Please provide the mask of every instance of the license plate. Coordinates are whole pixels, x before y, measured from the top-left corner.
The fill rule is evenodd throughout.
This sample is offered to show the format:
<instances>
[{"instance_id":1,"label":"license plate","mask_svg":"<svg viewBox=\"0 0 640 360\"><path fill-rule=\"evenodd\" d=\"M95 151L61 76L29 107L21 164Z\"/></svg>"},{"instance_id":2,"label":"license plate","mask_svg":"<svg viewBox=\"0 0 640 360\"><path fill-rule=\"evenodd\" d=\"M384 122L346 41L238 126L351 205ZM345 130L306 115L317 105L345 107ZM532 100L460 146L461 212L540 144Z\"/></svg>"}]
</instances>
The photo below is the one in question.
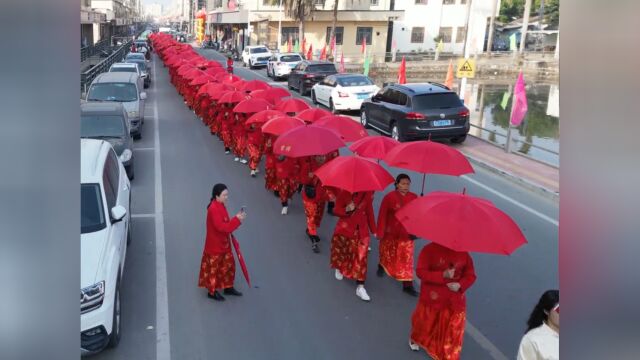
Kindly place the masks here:
<instances>
[{"instance_id":1,"label":"license plate","mask_svg":"<svg viewBox=\"0 0 640 360\"><path fill-rule=\"evenodd\" d=\"M291 69L295 68L297 64L293 63L295 64L289 64L289 66Z\"/></svg>"},{"instance_id":2,"label":"license plate","mask_svg":"<svg viewBox=\"0 0 640 360\"><path fill-rule=\"evenodd\" d=\"M361 94L357 94L357 99L364 99L368 98L369 94L370 93L363 93Z\"/></svg>"},{"instance_id":3,"label":"license plate","mask_svg":"<svg viewBox=\"0 0 640 360\"><path fill-rule=\"evenodd\" d=\"M437 127L445 126L449 126L453 124L453 121L451 120L436 120L432 122L432 126Z\"/></svg>"}]
</instances>

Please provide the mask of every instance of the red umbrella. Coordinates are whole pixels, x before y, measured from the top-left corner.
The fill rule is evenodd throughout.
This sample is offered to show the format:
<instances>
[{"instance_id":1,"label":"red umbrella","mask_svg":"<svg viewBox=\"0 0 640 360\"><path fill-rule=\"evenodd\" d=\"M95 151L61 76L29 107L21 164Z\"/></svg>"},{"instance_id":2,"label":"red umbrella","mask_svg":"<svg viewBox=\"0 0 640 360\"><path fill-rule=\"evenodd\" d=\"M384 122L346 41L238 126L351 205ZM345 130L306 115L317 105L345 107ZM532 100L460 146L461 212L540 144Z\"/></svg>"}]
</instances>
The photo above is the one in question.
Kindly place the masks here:
<instances>
[{"instance_id":1,"label":"red umbrella","mask_svg":"<svg viewBox=\"0 0 640 360\"><path fill-rule=\"evenodd\" d=\"M265 100L261 99L246 99L237 104L233 109L233 112L240 113L257 113L264 110L268 110L272 105Z\"/></svg>"},{"instance_id":2,"label":"red umbrella","mask_svg":"<svg viewBox=\"0 0 640 360\"><path fill-rule=\"evenodd\" d=\"M216 81L220 82L221 83L225 83L229 84L235 81L240 80L240 78L234 75L226 73L220 73L216 75L215 76Z\"/></svg>"},{"instance_id":3,"label":"red umbrella","mask_svg":"<svg viewBox=\"0 0 640 360\"><path fill-rule=\"evenodd\" d=\"M256 90L265 90L270 88L271 86L265 82L260 80L250 80L245 83L243 88L240 90L242 90L246 92L250 92Z\"/></svg>"},{"instance_id":4,"label":"red umbrella","mask_svg":"<svg viewBox=\"0 0 640 360\"><path fill-rule=\"evenodd\" d=\"M220 68L224 70L219 62L215 61L208 61L206 64L207 68Z\"/></svg>"},{"instance_id":5,"label":"red umbrella","mask_svg":"<svg viewBox=\"0 0 640 360\"><path fill-rule=\"evenodd\" d=\"M265 123L261 128L263 133L275 135L280 135L292 129L297 127L304 126L304 121L294 117L286 116L282 116L273 118Z\"/></svg>"},{"instance_id":6,"label":"red umbrella","mask_svg":"<svg viewBox=\"0 0 640 360\"><path fill-rule=\"evenodd\" d=\"M230 83L229 85L233 86L237 91L241 91L245 92L242 89L246 82L243 80L241 79Z\"/></svg>"},{"instance_id":7,"label":"red umbrella","mask_svg":"<svg viewBox=\"0 0 640 360\"><path fill-rule=\"evenodd\" d=\"M364 157L382 160L390 150L401 143L389 137L381 136L369 136L356 141L348 148L358 155Z\"/></svg>"},{"instance_id":8,"label":"red umbrella","mask_svg":"<svg viewBox=\"0 0 640 360\"><path fill-rule=\"evenodd\" d=\"M384 189L390 184L394 182L394 179L388 171L372 160L355 156L339 156L319 168L315 173L324 186L332 186L352 193L366 191L379 191Z\"/></svg>"},{"instance_id":9,"label":"red umbrella","mask_svg":"<svg viewBox=\"0 0 640 360\"><path fill-rule=\"evenodd\" d=\"M344 140L348 142L356 141L368 136L368 134L364 127L358 122L346 116L340 116L332 115L322 118L314 123L317 125L326 127L334 130L339 133Z\"/></svg>"},{"instance_id":10,"label":"red umbrella","mask_svg":"<svg viewBox=\"0 0 640 360\"><path fill-rule=\"evenodd\" d=\"M234 249L235 249L237 258L246 281L247 281L248 286L251 287L250 279L246 263L243 256L241 252L239 243L235 237L235 236L231 235L231 237Z\"/></svg>"},{"instance_id":11,"label":"red umbrella","mask_svg":"<svg viewBox=\"0 0 640 360\"><path fill-rule=\"evenodd\" d=\"M410 202L397 211L395 215L409 233L432 241L456 251L461 251L491 253L508 255L512 253L519 247L527 243L526 239L516 223L505 213L488 200L464 194L460 194L437 191L416 199Z\"/></svg>"},{"instance_id":12,"label":"red umbrella","mask_svg":"<svg viewBox=\"0 0 640 360\"><path fill-rule=\"evenodd\" d=\"M202 85L207 83L212 82L215 80L212 76L208 75L202 75L193 79L189 84L192 85Z\"/></svg>"},{"instance_id":13,"label":"red umbrella","mask_svg":"<svg viewBox=\"0 0 640 360\"><path fill-rule=\"evenodd\" d=\"M390 150L384 160L388 165L396 167L416 171L423 174L422 193L424 193L425 174L436 174L458 176L469 173L473 173L474 171L466 157L459 151L449 146L440 143L429 141L418 141L414 142L403 143Z\"/></svg>"},{"instance_id":14,"label":"red umbrella","mask_svg":"<svg viewBox=\"0 0 640 360\"><path fill-rule=\"evenodd\" d=\"M219 101L222 97L228 93L233 92L235 91L231 89L231 90L211 91L207 92L208 96L214 101ZM225 84L221 84L219 85L223 85Z\"/></svg>"},{"instance_id":15,"label":"red umbrella","mask_svg":"<svg viewBox=\"0 0 640 360\"><path fill-rule=\"evenodd\" d=\"M280 87L272 87L264 90L266 93L276 97L282 98L291 96L291 93L285 89Z\"/></svg>"},{"instance_id":16,"label":"red umbrella","mask_svg":"<svg viewBox=\"0 0 640 360\"><path fill-rule=\"evenodd\" d=\"M333 115L328 111L323 109L317 108L309 108L311 109L304 110L298 114L297 113L297 117L303 120L308 123L312 123L324 117Z\"/></svg>"},{"instance_id":17,"label":"red umbrella","mask_svg":"<svg viewBox=\"0 0 640 360\"><path fill-rule=\"evenodd\" d=\"M225 84L215 83L208 83L202 86L201 86L197 93L197 95L199 95L205 93L209 95L215 93L219 92L230 91L234 89Z\"/></svg>"},{"instance_id":18,"label":"red umbrella","mask_svg":"<svg viewBox=\"0 0 640 360\"><path fill-rule=\"evenodd\" d=\"M315 126L301 126L290 130L280 135L273 145L273 150L275 154L281 155L285 155L289 157L298 157L327 154L345 146L339 135L332 130Z\"/></svg>"},{"instance_id":19,"label":"red umbrella","mask_svg":"<svg viewBox=\"0 0 640 360\"><path fill-rule=\"evenodd\" d=\"M246 99L246 95L244 93L236 91L228 91L223 95L219 98L218 103L238 103Z\"/></svg>"},{"instance_id":20,"label":"red umbrella","mask_svg":"<svg viewBox=\"0 0 640 360\"><path fill-rule=\"evenodd\" d=\"M251 92L249 95L252 98L259 99L263 99L269 102L274 105L281 101L281 98L271 95L270 94L265 92L265 90L256 90Z\"/></svg>"},{"instance_id":21,"label":"red umbrella","mask_svg":"<svg viewBox=\"0 0 640 360\"><path fill-rule=\"evenodd\" d=\"M215 77L218 74L222 73L226 73L226 70L222 69L224 68L216 67L210 67L203 71L206 73Z\"/></svg>"},{"instance_id":22,"label":"red umbrella","mask_svg":"<svg viewBox=\"0 0 640 360\"><path fill-rule=\"evenodd\" d=\"M297 113L310 108L308 104L302 100L298 99L290 98L291 99L284 100L277 104L276 109L282 111L286 113Z\"/></svg>"},{"instance_id":23,"label":"red umbrella","mask_svg":"<svg viewBox=\"0 0 640 360\"><path fill-rule=\"evenodd\" d=\"M247 119L246 124L258 123L261 124L265 123L271 119L276 117L285 116L286 116L283 112L276 110L264 110L252 115Z\"/></svg>"}]
</instances>

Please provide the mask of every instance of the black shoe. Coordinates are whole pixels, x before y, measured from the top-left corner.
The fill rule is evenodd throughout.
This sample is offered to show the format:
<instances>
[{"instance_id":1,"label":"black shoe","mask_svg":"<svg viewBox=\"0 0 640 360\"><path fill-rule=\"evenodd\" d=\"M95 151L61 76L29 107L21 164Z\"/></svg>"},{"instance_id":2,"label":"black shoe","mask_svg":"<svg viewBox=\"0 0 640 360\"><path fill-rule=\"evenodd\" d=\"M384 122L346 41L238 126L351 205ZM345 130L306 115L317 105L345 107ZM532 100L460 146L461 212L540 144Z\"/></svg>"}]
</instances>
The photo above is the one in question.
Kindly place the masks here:
<instances>
[{"instance_id":1,"label":"black shoe","mask_svg":"<svg viewBox=\"0 0 640 360\"><path fill-rule=\"evenodd\" d=\"M417 297L419 294L412 285L410 286L405 286L402 291L410 295L410 296Z\"/></svg>"},{"instance_id":2,"label":"black shoe","mask_svg":"<svg viewBox=\"0 0 640 360\"><path fill-rule=\"evenodd\" d=\"M225 301L225 299L216 289L213 294L209 293L207 294L208 298L215 299L213 300L220 301Z\"/></svg>"},{"instance_id":3,"label":"black shoe","mask_svg":"<svg viewBox=\"0 0 640 360\"><path fill-rule=\"evenodd\" d=\"M312 251L315 253L320 253L319 244L317 242L313 242L312 245Z\"/></svg>"},{"instance_id":4,"label":"black shoe","mask_svg":"<svg viewBox=\"0 0 640 360\"><path fill-rule=\"evenodd\" d=\"M232 287L230 288L224 289L224 291L223 291L225 295L240 296L242 296L242 293L236 290L236 289Z\"/></svg>"},{"instance_id":5,"label":"black shoe","mask_svg":"<svg viewBox=\"0 0 640 360\"><path fill-rule=\"evenodd\" d=\"M384 269L379 263L377 270L377 272L376 273L378 277L383 277L385 273L384 270Z\"/></svg>"},{"instance_id":6,"label":"black shoe","mask_svg":"<svg viewBox=\"0 0 640 360\"><path fill-rule=\"evenodd\" d=\"M333 211L335 204L334 202L329 202L327 206L327 213L331 215L333 215Z\"/></svg>"},{"instance_id":7,"label":"black shoe","mask_svg":"<svg viewBox=\"0 0 640 360\"><path fill-rule=\"evenodd\" d=\"M275 190L274 191L274 196L279 198L279 191Z\"/></svg>"}]
</instances>

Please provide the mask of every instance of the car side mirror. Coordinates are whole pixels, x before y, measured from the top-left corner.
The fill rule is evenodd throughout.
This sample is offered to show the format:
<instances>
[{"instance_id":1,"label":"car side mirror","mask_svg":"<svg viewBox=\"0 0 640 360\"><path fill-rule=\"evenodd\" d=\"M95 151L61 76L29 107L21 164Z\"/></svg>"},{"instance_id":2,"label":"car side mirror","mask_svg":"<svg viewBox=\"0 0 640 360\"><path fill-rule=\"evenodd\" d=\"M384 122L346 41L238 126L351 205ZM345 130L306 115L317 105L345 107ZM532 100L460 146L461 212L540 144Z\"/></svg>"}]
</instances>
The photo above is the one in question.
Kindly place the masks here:
<instances>
[{"instance_id":1,"label":"car side mirror","mask_svg":"<svg viewBox=\"0 0 640 360\"><path fill-rule=\"evenodd\" d=\"M140 95L140 99L142 100L146 100L147 96L146 92L141 92Z\"/></svg>"},{"instance_id":2,"label":"car side mirror","mask_svg":"<svg viewBox=\"0 0 640 360\"><path fill-rule=\"evenodd\" d=\"M122 221L126 215L127 211L126 210L123 206L119 205L114 207L111 210L111 217L112 223L116 223Z\"/></svg>"}]
</instances>

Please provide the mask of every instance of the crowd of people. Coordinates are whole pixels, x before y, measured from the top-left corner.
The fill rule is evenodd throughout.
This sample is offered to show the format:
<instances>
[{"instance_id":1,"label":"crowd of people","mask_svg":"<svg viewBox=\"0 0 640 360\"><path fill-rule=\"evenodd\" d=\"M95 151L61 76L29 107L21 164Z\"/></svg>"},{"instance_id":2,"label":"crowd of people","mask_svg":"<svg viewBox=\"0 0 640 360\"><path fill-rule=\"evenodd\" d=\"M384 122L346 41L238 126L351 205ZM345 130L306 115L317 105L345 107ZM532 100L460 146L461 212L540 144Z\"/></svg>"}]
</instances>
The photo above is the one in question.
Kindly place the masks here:
<instances>
[{"instance_id":1,"label":"crowd of people","mask_svg":"<svg viewBox=\"0 0 640 360\"><path fill-rule=\"evenodd\" d=\"M319 168L340 156L338 151L297 158L276 154L273 147L278 135L262 132L262 124L280 117L296 116L298 111L285 111L281 114L268 109L252 112L233 110L245 99L251 99L256 92L237 76L226 73L219 63L202 59L188 62L172 62L168 65L171 80L190 108L200 117L211 133L224 143L224 154L233 154L234 161L248 165L250 177L257 177L260 162L265 159L264 172L265 188L277 197L282 207L281 215L288 215L288 204L296 193L301 193L306 219L306 232L313 252L320 253L318 230L325 211L338 218L330 243L330 266L335 272L336 280L349 279L355 281L357 297L366 302L372 300L365 287L371 238L380 238L377 275L382 277L386 275L400 282L402 292L419 298L411 319L410 348L415 351L423 349L434 359L460 359L466 319L466 292L476 280L473 261L469 253L455 251L436 243L427 244L421 251L414 271L414 249L416 237L408 233L395 216L396 211L419 196L410 191L411 179L407 174L399 174L395 180L395 189L385 195L376 217L373 206L374 191L351 193L335 187L324 186L315 173ZM233 233L247 217L244 209L231 218L225 207L230 191L225 184L217 184L213 187L206 220L207 234L201 264L199 286L207 289L209 297L217 301L225 301L224 295L241 296L240 292L234 288L235 262L232 250ZM537 348L552 340L549 330L559 333L559 294L536 307L518 355L518 359L554 359L552 350L545 352ZM188 64L216 79L210 83L196 84L181 68ZM161 52L170 46L154 44L166 63L168 57ZM414 272L421 284L419 293L414 287ZM189 59L200 55L187 55L190 50L177 44ZM283 96L273 101L274 105L282 101Z\"/></svg>"}]
</instances>

